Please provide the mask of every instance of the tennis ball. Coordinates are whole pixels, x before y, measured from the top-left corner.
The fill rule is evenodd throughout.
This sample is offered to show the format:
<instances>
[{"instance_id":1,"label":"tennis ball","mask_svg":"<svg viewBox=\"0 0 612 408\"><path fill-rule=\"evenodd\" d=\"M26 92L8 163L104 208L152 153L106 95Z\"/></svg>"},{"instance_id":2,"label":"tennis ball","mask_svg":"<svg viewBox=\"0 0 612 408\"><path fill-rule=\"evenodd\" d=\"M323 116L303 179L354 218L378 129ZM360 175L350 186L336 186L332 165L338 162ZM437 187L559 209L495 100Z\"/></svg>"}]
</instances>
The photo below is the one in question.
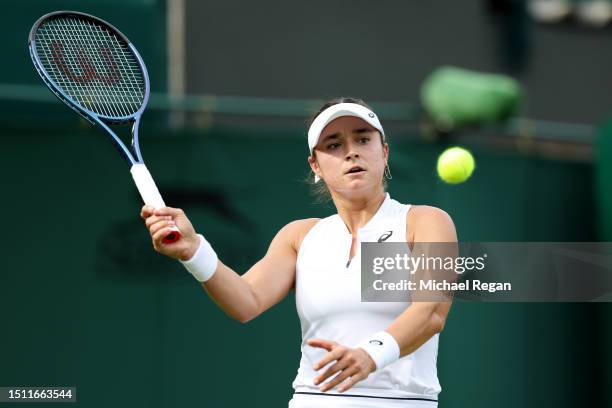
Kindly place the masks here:
<instances>
[{"instance_id":1,"label":"tennis ball","mask_svg":"<svg viewBox=\"0 0 612 408\"><path fill-rule=\"evenodd\" d=\"M450 184L457 184L466 181L471 175L475 167L475 162L473 157L470 152L463 148L459 147L453 147L445 150L439 157L437 163L437 171L440 178L444 181Z\"/></svg>"}]
</instances>

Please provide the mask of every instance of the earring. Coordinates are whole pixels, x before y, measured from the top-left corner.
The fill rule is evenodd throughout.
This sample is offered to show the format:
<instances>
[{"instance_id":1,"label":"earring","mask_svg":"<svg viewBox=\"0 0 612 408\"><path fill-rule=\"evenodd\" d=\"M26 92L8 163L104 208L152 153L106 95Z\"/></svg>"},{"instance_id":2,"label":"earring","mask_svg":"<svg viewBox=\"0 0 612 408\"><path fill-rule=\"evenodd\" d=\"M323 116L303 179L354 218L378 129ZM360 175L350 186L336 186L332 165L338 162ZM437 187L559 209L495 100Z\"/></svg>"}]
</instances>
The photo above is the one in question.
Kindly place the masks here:
<instances>
[{"instance_id":1,"label":"earring","mask_svg":"<svg viewBox=\"0 0 612 408\"><path fill-rule=\"evenodd\" d=\"M384 171L384 177L390 180L392 177L388 163L387 162Z\"/></svg>"}]
</instances>

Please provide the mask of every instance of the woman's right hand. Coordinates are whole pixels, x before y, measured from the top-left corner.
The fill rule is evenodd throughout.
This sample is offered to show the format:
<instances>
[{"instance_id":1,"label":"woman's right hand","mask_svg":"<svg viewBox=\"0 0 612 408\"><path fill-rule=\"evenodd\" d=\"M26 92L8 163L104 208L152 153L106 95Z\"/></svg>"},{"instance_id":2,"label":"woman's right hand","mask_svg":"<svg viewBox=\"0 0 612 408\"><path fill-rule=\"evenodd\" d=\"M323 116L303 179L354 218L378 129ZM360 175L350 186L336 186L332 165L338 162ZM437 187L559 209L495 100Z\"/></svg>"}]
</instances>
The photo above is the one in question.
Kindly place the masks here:
<instances>
[{"instance_id":1,"label":"woman's right hand","mask_svg":"<svg viewBox=\"0 0 612 408\"><path fill-rule=\"evenodd\" d=\"M165 207L156 210L153 206L144 205L141 210L140 216L145 220L145 224L148 229L151 236L154 249L161 254L184 261L191 259L199 247L200 240L189 220L181 209ZM163 238L170 234L175 226L180 230L181 237L178 241L169 244L163 243Z\"/></svg>"}]
</instances>

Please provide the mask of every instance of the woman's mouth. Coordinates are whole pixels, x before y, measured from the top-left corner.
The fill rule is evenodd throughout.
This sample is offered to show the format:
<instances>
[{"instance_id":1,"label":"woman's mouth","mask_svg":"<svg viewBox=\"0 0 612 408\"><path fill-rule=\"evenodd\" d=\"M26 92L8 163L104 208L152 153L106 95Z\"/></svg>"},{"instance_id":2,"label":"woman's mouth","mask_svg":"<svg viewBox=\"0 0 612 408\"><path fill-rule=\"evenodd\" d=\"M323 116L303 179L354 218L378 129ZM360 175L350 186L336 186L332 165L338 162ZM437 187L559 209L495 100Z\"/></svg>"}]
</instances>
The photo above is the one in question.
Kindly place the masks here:
<instances>
[{"instance_id":1,"label":"woman's mouth","mask_svg":"<svg viewBox=\"0 0 612 408\"><path fill-rule=\"evenodd\" d=\"M359 166L354 166L350 168L345 174L359 174L366 171L365 170L365 169Z\"/></svg>"}]
</instances>

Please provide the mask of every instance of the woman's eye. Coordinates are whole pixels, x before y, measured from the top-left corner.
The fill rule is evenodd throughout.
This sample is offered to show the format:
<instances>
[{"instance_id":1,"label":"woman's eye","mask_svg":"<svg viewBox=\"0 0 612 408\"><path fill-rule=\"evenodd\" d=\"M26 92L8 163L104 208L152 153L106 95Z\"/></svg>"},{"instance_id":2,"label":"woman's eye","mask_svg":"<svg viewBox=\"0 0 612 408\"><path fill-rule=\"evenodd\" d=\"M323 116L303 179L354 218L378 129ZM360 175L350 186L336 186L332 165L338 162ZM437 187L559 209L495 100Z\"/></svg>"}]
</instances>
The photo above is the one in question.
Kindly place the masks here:
<instances>
[{"instance_id":1,"label":"woman's eye","mask_svg":"<svg viewBox=\"0 0 612 408\"><path fill-rule=\"evenodd\" d=\"M364 144L368 142L371 139L368 137L363 137L361 138L360 139L360 143Z\"/></svg>"},{"instance_id":2,"label":"woman's eye","mask_svg":"<svg viewBox=\"0 0 612 408\"><path fill-rule=\"evenodd\" d=\"M335 149L341 145L338 143L334 143L327 146L328 151L329 150L331 150Z\"/></svg>"}]
</instances>

